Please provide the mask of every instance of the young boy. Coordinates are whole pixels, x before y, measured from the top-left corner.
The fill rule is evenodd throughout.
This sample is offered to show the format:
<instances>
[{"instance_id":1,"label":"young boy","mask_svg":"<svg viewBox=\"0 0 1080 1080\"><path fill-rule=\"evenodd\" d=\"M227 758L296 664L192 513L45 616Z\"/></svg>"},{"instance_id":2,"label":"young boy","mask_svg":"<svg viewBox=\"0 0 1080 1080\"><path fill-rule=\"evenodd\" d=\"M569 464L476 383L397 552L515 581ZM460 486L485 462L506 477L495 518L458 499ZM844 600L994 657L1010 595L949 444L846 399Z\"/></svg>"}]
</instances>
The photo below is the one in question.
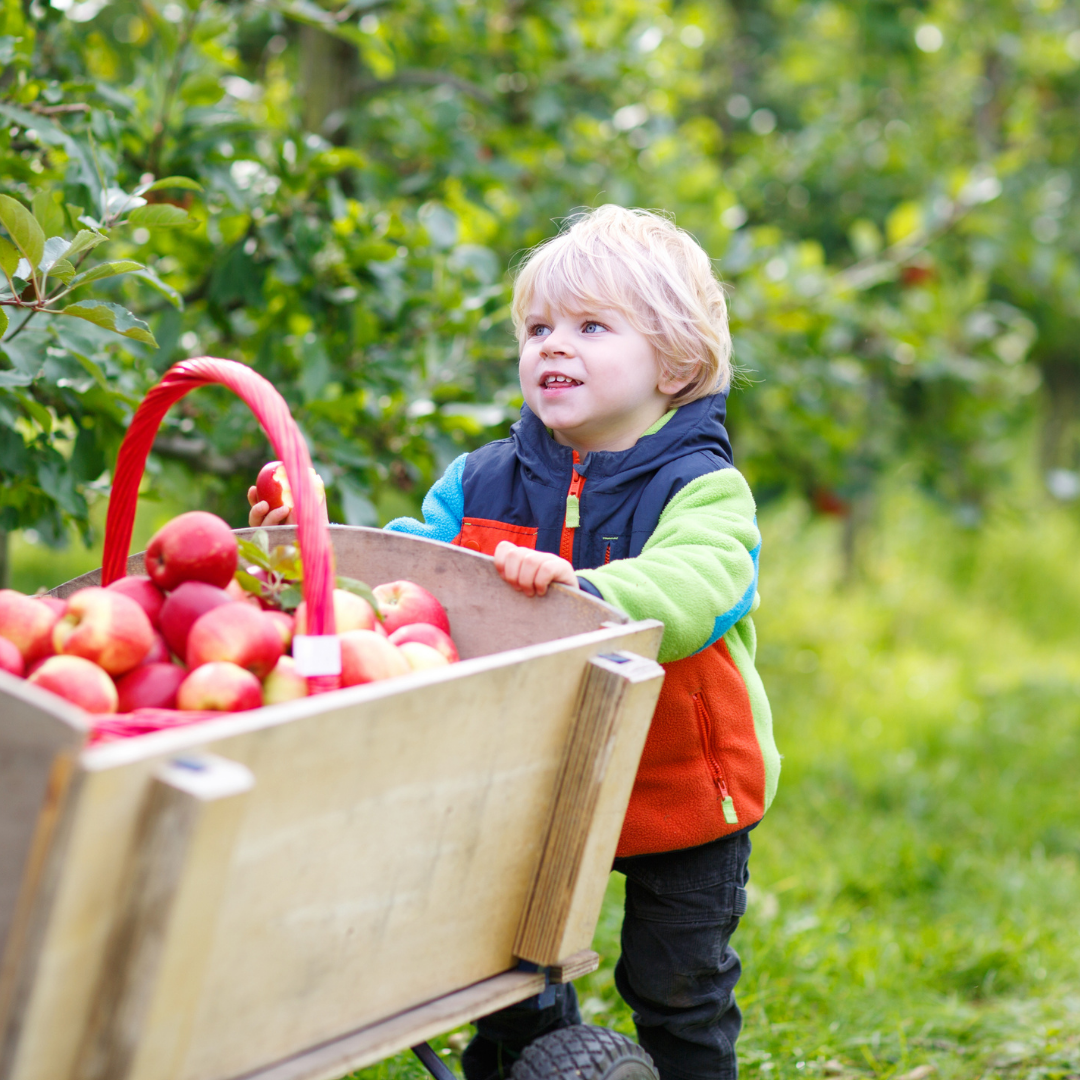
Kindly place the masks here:
<instances>
[{"instance_id":1,"label":"young boy","mask_svg":"<svg viewBox=\"0 0 1080 1080\"><path fill-rule=\"evenodd\" d=\"M492 555L503 579L526 595L543 595L552 583L585 589L637 618L660 618L665 626L659 658L667 670L620 839L614 868L626 875L626 905L615 985L634 1012L639 1038L665 1080L734 1080L741 1015L733 995L741 963L728 941L746 907L750 829L761 819L775 792L779 769L768 702L754 666L758 534L752 493L733 465L724 423L731 349L725 301L705 253L690 236L654 213L603 205L533 252L516 279L512 311L520 345L519 371L525 406L509 437L457 458L423 500L424 522L398 518L386 528L457 544ZM467 1080L501 1078L528 1043L551 1030L581 1022L572 985L566 985L549 1008L526 1002L480 1020L462 1061ZM264 503L252 506L251 522L278 523Z\"/></svg>"}]
</instances>

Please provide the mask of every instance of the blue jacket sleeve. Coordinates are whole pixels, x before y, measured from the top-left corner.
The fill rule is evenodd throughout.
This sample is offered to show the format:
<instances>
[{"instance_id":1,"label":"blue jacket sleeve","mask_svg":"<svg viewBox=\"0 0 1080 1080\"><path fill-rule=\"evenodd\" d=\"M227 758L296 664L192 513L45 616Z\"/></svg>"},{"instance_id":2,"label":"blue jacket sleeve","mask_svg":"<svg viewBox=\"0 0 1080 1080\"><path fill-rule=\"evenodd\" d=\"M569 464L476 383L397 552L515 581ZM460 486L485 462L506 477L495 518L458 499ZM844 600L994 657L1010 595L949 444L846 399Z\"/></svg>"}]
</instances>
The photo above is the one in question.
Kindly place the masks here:
<instances>
[{"instance_id":1,"label":"blue jacket sleeve","mask_svg":"<svg viewBox=\"0 0 1080 1080\"><path fill-rule=\"evenodd\" d=\"M464 498L462 478L468 454L462 454L449 465L441 479L434 484L422 502L423 523L407 516L394 519L385 526L386 530L393 531L449 543L456 539L461 530L464 506Z\"/></svg>"}]
</instances>

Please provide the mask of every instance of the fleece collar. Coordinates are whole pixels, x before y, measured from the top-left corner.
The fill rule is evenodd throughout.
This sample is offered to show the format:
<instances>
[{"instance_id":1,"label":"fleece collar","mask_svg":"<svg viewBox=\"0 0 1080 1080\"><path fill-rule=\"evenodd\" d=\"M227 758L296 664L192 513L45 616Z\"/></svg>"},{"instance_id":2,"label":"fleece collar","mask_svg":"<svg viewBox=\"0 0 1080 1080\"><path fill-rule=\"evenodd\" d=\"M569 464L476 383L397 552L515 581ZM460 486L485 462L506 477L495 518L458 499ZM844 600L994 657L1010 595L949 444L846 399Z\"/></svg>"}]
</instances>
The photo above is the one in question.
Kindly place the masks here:
<instances>
[{"instance_id":1,"label":"fleece collar","mask_svg":"<svg viewBox=\"0 0 1080 1080\"><path fill-rule=\"evenodd\" d=\"M653 434L642 436L634 446L622 451L599 451L587 454L575 468L588 479L592 491L617 488L646 474L655 472L667 463L700 451L712 451L730 465L733 461L731 447L724 424L726 416L726 393L718 393L679 407L669 421ZM555 440L527 405L523 405L520 418L510 430L516 453L522 464L536 479L554 486L564 487L573 467L573 451Z\"/></svg>"}]
</instances>

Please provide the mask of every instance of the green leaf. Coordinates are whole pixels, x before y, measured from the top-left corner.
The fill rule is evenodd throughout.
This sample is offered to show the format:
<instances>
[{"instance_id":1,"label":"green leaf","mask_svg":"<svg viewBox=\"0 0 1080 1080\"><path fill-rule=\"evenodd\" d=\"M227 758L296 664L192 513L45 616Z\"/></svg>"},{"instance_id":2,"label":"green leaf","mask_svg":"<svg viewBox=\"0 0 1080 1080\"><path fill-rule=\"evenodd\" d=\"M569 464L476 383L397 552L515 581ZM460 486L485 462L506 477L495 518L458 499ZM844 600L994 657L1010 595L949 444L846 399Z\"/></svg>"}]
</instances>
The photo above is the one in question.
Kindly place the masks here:
<instances>
[{"instance_id":1,"label":"green leaf","mask_svg":"<svg viewBox=\"0 0 1080 1080\"><path fill-rule=\"evenodd\" d=\"M270 551L270 568L272 572L289 581L301 581L303 577L299 548L295 545L277 545Z\"/></svg>"},{"instance_id":2,"label":"green leaf","mask_svg":"<svg viewBox=\"0 0 1080 1080\"><path fill-rule=\"evenodd\" d=\"M9 319L6 310L2 307L0 307L0 337L1 339L6 332L9 324Z\"/></svg>"},{"instance_id":3,"label":"green leaf","mask_svg":"<svg viewBox=\"0 0 1080 1080\"><path fill-rule=\"evenodd\" d=\"M344 576L337 576L336 581L336 587L352 593L359 596L368 602L381 622L383 619L377 598L370 587L362 581Z\"/></svg>"},{"instance_id":4,"label":"green leaf","mask_svg":"<svg viewBox=\"0 0 1080 1080\"><path fill-rule=\"evenodd\" d=\"M41 227L27 208L17 200L7 195L0 195L0 221L7 230L12 240L30 264L32 269L37 267L44 249L45 237Z\"/></svg>"},{"instance_id":5,"label":"green leaf","mask_svg":"<svg viewBox=\"0 0 1080 1080\"><path fill-rule=\"evenodd\" d=\"M49 274L56 262L65 257L70 246L69 242L59 236L52 236L45 243L39 265L39 269L43 277Z\"/></svg>"},{"instance_id":6,"label":"green leaf","mask_svg":"<svg viewBox=\"0 0 1080 1080\"><path fill-rule=\"evenodd\" d=\"M78 255L95 247L105 241L107 237L97 232L89 230L79 230L66 254L67 259L73 259Z\"/></svg>"},{"instance_id":7,"label":"green leaf","mask_svg":"<svg viewBox=\"0 0 1080 1080\"><path fill-rule=\"evenodd\" d=\"M76 268L65 258L61 258L54 263L49 272L51 277L55 277L62 281L65 285L69 285L76 274Z\"/></svg>"},{"instance_id":8,"label":"green leaf","mask_svg":"<svg viewBox=\"0 0 1080 1080\"><path fill-rule=\"evenodd\" d=\"M255 565L265 570L270 571L270 564L269 553L257 544L243 538L238 538L237 542L240 556L249 565ZM260 530L252 536L257 538L260 532L266 537L266 533Z\"/></svg>"},{"instance_id":9,"label":"green leaf","mask_svg":"<svg viewBox=\"0 0 1080 1080\"><path fill-rule=\"evenodd\" d=\"M243 570L237 570L234 575L235 579L246 592L261 597L263 594L264 584L257 578Z\"/></svg>"},{"instance_id":10,"label":"green leaf","mask_svg":"<svg viewBox=\"0 0 1080 1080\"><path fill-rule=\"evenodd\" d=\"M183 176L170 176L156 181L148 185L136 188L138 195L150 191L171 188L198 191L202 192L203 186L193 179Z\"/></svg>"},{"instance_id":11,"label":"green leaf","mask_svg":"<svg viewBox=\"0 0 1080 1080\"><path fill-rule=\"evenodd\" d=\"M21 257L14 245L4 238L0 236L0 267L9 280L13 277Z\"/></svg>"},{"instance_id":12,"label":"green leaf","mask_svg":"<svg viewBox=\"0 0 1080 1080\"><path fill-rule=\"evenodd\" d=\"M27 394L21 393L16 393L16 397L27 412L47 434L51 433L53 422L52 415L49 410Z\"/></svg>"},{"instance_id":13,"label":"green leaf","mask_svg":"<svg viewBox=\"0 0 1080 1080\"><path fill-rule=\"evenodd\" d=\"M169 203L153 203L132 210L127 216L127 222L132 225L153 228L187 227L192 221L186 210Z\"/></svg>"},{"instance_id":14,"label":"green leaf","mask_svg":"<svg viewBox=\"0 0 1080 1080\"><path fill-rule=\"evenodd\" d=\"M165 282L148 266L133 276L143 281L162 295L178 310L184 310L184 304L183 297L180 292Z\"/></svg>"},{"instance_id":15,"label":"green leaf","mask_svg":"<svg viewBox=\"0 0 1080 1080\"><path fill-rule=\"evenodd\" d=\"M293 611L303 601L303 596L301 588L296 585L291 585L282 590L279 594L278 600L281 610L286 611Z\"/></svg>"},{"instance_id":16,"label":"green leaf","mask_svg":"<svg viewBox=\"0 0 1080 1080\"><path fill-rule=\"evenodd\" d=\"M143 264L130 260L118 260L99 264L77 275L71 282L71 288L76 288L109 277L128 273L132 271L145 269Z\"/></svg>"},{"instance_id":17,"label":"green leaf","mask_svg":"<svg viewBox=\"0 0 1080 1080\"><path fill-rule=\"evenodd\" d=\"M147 324L119 305L101 300L86 300L64 307L58 314L80 318L126 337L157 347L157 343L149 329Z\"/></svg>"},{"instance_id":18,"label":"green leaf","mask_svg":"<svg viewBox=\"0 0 1080 1080\"><path fill-rule=\"evenodd\" d=\"M48 238L62 235L66 226L64 212L59 203L61 196L59 192L41 191L34 196L32 203L33 215Z\"/></svg>"}]
</instances>

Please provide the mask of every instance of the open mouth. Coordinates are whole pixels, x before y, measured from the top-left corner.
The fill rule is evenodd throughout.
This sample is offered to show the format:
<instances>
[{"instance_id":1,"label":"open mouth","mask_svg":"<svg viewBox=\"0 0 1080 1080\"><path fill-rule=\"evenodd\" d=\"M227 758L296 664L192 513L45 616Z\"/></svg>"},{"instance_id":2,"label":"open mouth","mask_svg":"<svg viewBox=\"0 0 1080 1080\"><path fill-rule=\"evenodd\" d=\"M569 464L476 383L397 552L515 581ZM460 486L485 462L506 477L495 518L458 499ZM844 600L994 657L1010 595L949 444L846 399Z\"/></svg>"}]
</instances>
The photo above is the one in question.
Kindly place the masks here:
<instances>
[{"instance_id":1,"label":"open mouth","mask_svg":"<svg viewBox=\"0 0 1080 1080\"><path fill-rule=\"evenodd\" d=\"M544 377L541 383L542 388L547 389L552 389L579 386L580 382L560 374L551 374Z\"/></svg>"}]
</instances>

